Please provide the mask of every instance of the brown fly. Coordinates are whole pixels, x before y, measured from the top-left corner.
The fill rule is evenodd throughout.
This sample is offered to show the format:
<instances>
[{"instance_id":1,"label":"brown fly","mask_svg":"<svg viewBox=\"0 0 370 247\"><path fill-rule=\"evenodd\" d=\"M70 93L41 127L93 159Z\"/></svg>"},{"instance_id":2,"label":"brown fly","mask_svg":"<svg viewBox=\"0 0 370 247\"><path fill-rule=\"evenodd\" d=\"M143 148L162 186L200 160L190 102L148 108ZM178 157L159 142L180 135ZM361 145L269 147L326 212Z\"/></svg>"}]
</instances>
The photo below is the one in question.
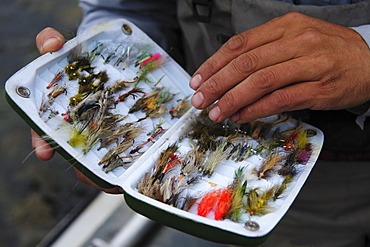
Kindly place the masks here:
<instances>
[{"instance_id":1,"label":"brown fly","mask_svg":"<svg viewBox=\"0 0 370 247\"><path fill-rule=\"evenodd\" d=\"M180 117L186 113L190 108L190 104L188 100L189 95L183 99L172 109L171 108L170 114L172 118L179 117Z\"/></svg>"},{"instance_id":2,"label":"brown fly","mask_svg":"<svg viewBox=\"0 0 370 247\"><path fill-rule=\"evenodd\" d=\"M265 178L266 172L272 170L284 160L284 156L280 154L274 152L270 152L268 156L264 162L263 163L261 168L259 169L258 174L258 178Z\"/></svg>"},{"instance_id":3,"label":"brown fly","mask_svg":"<svg viewBox=\"0 0 370 247\"><path fill-rule=\"evenodd\" d=\"M146 93L142 90L144 89L138 88L134 88L129 91L125 93L118 97L119 98L115 101L118 103L119 102L123 102L127 97L132 96L134 100L139 94L144 94Z\"/></svg>"}]
</instances>

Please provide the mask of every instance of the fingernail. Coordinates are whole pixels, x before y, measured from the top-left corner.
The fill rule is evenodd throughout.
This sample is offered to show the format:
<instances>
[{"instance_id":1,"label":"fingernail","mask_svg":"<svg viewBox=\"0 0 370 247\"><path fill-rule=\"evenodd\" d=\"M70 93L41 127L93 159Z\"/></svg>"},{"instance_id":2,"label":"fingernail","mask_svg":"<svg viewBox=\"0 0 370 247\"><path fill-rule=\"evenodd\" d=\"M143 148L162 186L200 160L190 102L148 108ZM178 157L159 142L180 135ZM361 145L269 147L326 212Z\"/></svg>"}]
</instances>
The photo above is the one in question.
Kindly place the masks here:
<instances>
[{"instance_id":1,"label":"fingernail","mask_svg":"<svg viewBox=\"0 0 370 247\"><path fill-rule=\"evenodd\" d=\"M193 77L192 77L189 83L190 87L195 90L197 90L201 84L202 78L200 74L197 74Z\"/></svg>"},{"instance_id":2,"label":"fingernail","mask_svg":"<svg viewBox=\"0 0 370 247\"><path fill-rule=\"evenodd\" d=\"M41 51L42 52L44 53L49 51L51 47L52 47L56 44L64 43L64 41L56 37L53 37L48 39L42 44Z\"/></svg>"},{"instance_id":3,"label":"fingernail","mask_svg":"<svg viewBox=\"0 0 370 247\"><path fill-rule=\"evenodd\" d=\"M230 121L234 122L235 124L240 118L240 114L238 113L236 113L230 117Z\"/></svg>"},{"instance_id":4,"label":"fingernail","mask_svg":"<svg viewBox=\"0 0 370 247\"><path fill-rule=\"evenodd\" d=\"M217 106L216 106L212 108L209 113L209 118L213 121L217 121L217 120L219 117L221 113L220 108Z\"/></svg>"},{"instance_id":5,"label":"fingernail","mask_svg":"<svg viewBox=\"0 0 370 247\"><path fill-rule=\"evenodd\" d=\"M204 95L200 92L198 92L194 94L191 100L192 104L195 108L198 108L203 104L204 100Z\"/></svg>"}]
</instances>

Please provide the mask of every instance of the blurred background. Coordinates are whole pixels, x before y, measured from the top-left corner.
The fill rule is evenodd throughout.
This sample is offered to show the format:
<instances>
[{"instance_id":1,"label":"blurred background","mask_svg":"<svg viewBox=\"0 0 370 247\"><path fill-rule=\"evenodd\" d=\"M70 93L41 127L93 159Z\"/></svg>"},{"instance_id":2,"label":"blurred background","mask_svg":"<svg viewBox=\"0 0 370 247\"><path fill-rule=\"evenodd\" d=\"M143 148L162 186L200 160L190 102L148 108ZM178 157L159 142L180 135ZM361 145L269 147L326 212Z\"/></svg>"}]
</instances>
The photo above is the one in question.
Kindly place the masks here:
<instances>
[{"instance_id":1,"label":"blurred background","mask_svg":"<svg viewBox=\"0 0 370 247\"><path fill-rule=\"evenodd\" d=\"M0 150L1 154L0 179L0 246L35 246L63 219L82 209L94 198L98 191L78 181L68 163L57 154L50 162L40 162L32 152L30 132L29 128L23 121L10 107L4 99L4 88L2 85L0 101ZM34 59L39 56L35 43L35 37L39 31L48 26L54 27L61 32L68 38L73 38L81 18L81 14L77 0L0 0L0 77L3 84L15 72Z\"/></svg>"}]
</instances>

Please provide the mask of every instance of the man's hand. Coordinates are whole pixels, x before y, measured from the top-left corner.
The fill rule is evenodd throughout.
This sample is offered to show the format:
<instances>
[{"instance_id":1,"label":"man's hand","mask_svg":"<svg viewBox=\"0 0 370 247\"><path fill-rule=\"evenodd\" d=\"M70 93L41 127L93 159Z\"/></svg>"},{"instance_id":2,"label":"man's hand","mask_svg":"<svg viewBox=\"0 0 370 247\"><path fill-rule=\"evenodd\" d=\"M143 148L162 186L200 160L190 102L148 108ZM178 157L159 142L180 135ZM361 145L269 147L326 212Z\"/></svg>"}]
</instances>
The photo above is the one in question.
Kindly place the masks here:
<instances>
[{"instance_id":1,"label":"man's hand","mask_svg":"<svg viewBox=\"0 0 370 247\"><path fill-rule=\"evenodd\" d=\"M40 53L40 54L44 54L48 52L53 52L58 50L62 48L63 44L65 43L65 39L63 35L54 29L52 28L46 28L40 32L36 37L36 45ZM54 150L33 130L31 130L32 144L33 149L34 149L37 156L40 160L46 161L52 158L54 154Z\"/></svg>"},{"instance_id":2,"label":"man's hand","mask_svg":"<svg viewBox=\"0 0 370 247\"><path fill-rule=\"evenodd\" d=\"M313 18L297 13L290 13L260 26L233 37L225 44L196 71L189 85L196 91L192 99L192 103L196 108L203 109L216 102L209 114L210 118L216 122L220 122L227 118L236 123L241 123L283 112L309 108L315 110L343 109L362 104L370 99L370 52L366 43L358 33L351 29Z\"/></svg>"},{"instance_id":3,"label":"man's hand","mask_svg":"<svg viewBox=\"0 0 370 247\"><path fill-rule=\"evenodd\" d=\"M52 28L46 28L37 35L36 40L36 44L38 49L41 54L44 54L48 52L54 52L60 49L64 44L66 40L62 34ZM39 159L45 161L49 160L53 157L54 153L54 149L48 145L48 143L43 140L34 130L31 130L32 142L32 146L36 154ZM84 175L78 170L74 168L77 178L81 181L91 186L107 193L116 194L123 192L121 188L117 187L110 188L108 189L100 187L94 183Z\"/></svg>"}]
</instances>

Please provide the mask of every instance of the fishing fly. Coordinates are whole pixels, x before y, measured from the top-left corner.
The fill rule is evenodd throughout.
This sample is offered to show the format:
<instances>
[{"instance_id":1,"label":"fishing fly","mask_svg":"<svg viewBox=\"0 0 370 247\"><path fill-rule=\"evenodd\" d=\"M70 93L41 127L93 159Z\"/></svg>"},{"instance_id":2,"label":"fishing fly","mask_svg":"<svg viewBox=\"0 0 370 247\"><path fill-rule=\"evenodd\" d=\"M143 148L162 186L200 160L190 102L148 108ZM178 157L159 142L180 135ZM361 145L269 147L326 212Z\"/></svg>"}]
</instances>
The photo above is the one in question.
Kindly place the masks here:
<instances>
[{"instance_id":1,"label":"fishing fly","mask_svg":"<svg viewBox=\"0 0 370 247\"><path fill-rule=\"evenodd\" d=\"M259 224L251 219L274 212L273 202L277 200L283 200L285 191L299 173L297 166L302 166L306 159L299 159L300 155L312 151L306 130L299 124L292 128L280 130L289 117L279 116L275 119L267 121L259 120L241 126L230 123L214 123L204 118L208 115L201 113L189 123L193 128L183 134L181 145L186 141L189 148L185 153L179 152L179 144L174 144L163 151L154 167L152 172L145 174L145 180L151 182L157 192L150 191L151 196L156 195L157 200L179 208L189 210L203 217L210 217L215 220L229 219L235 222L245 224L247 230L254 231L259 228ZM215 176L219 176L224 167L233 167L235 170L233 179L223 186L211 182ZM204 184L204 192L199 191L199 184ZM249 162L256 159L260 160L255 164ZM286 148L287 142L291 142L290 147ZM151 134L156 132L152 129ZM181 182L181 187L177 185Z\"/></svg>"},{"instance_id":2,"label":"fishing fly","mask_svg":"<svg viewBox=\"0 0 370 247\"><path fill-rule=\"evenodd\" d=\"M46 87L47 89L51 88L54 84L61 80L62 80L64 73L65 72L61 71L59 72L58 72L52 80Z\"/></svg>"},{"instance_id":3,"label":"fishing fly","mask_svg":"<svg viewBox=\"0 0 370 247\"><path fill-rule=\"evenodd\" d=\"M299 121L294 122L288 115L279 115L242 124L235 124L228 120L218 123L211 121L208 116L211 107L180 120L187 124L176 132L179 136L168 136L168 128L179 118L185 115L191 107L189 96L179 90L171 90L173 76L167 76L167 67L163 66L168 60L161 50L154 50L152 46L125 40L110 42L103 40L92 40L90 45L82 44L73 51L51 77L50 73L42 86L43 96L38 110L40 115L67 132L66 142L88 158L91 153L97 156L95 165L104 172L113 176L131 165L153 144L160 150L152 165L139 180L136 188L139 193L182 210L188 211L202 217L207 217L218 221L227 220L245 225L248 230L256 229L259 217L273 212L291 186L310 159L315 148L312 144L312 139L317 133L308 129ZM165 132L168 140L157 142Z\"/></svg>"}]
</instances>

